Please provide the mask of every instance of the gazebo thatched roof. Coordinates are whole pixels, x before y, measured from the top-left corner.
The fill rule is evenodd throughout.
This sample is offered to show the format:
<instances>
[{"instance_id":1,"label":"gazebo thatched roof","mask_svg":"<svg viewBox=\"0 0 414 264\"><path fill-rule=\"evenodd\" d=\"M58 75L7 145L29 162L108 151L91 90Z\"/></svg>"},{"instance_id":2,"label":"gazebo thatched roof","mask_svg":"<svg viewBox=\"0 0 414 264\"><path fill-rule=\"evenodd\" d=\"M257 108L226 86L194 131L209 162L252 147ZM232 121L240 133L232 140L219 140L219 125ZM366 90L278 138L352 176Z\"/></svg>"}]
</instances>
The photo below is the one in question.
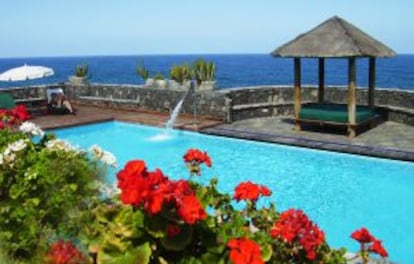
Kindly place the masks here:
<instances>
[{"instance_id":1,"label":"gazebo thatched roof","mask_svg":"<svg viewBox=\"0 0 414 264\"><path fill-rule=\"evenodd\" d=\"M270 55L277 57L302 57L325 58L360 57L391 57L396 56L395 52L384 44L365 33L358 28L341 18L334 16L306 33L300 35L291 41L274 50Z\"/></svg>"}]
</instances>

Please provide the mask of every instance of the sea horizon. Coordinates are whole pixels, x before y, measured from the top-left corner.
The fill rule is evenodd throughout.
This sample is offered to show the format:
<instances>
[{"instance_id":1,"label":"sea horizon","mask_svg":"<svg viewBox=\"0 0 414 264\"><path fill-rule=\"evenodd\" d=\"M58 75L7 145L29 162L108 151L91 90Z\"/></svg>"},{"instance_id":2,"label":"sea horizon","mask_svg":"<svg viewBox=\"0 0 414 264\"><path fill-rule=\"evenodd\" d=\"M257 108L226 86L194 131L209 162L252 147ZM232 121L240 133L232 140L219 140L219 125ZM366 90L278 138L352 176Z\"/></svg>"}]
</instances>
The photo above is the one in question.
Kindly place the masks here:
<instances>
[{"instance_id":1,"label":"sea horizon","mask_svg":"<svg viewBox=\"0 0 414 264\"><path fill-rule=\"evenodd\" d=\"M29 56L22 56L0 57L0 60L7 59L31 59L54 58L74 58L97 57L115 57L148 56L225 56L242 55L246 56L255 55L267 55L272 56L271 54L272 50L267 53L263 52L239 52L231 53L225 52L221 53L219 52L207 53L209 52L203 53L157 53L135 54L80 54L58 55L51 55ZM402 53L397 53L397 56L414 56L414 52L404 52ZM392 57L390 58L376 58L379 59L393 59ZM302 58L305 59L313 59L311 58ZM337 59L343 59L341 58L334 58ZM363 58L356 58L359 59L365 59Z\"/></svg>"},{"instance_id":2,"label":"sea horizon","mask_svg":"<svg viewBox=\"0 0 414 264\"><path fill-rule=\"evenodd\" d=\"M113 84L131 84L140 85L145 82L136 75L136 67L142 63L149 69L151 77L159 72L168 78L171 66L184 63L191 64L196 58L202 58L216 63L217 69L216 76L218 89L252 86L273 85L293 85L293 62L292 58L271 57L270 53L255 53L167 54L123 55L80 55L6 58L0 58L0 73L12 68L21 66L25 64L45 66L54 69L55 73L53 76L41 79L18 82L0 82L0 88L16 87L67 82L69 77L74 74L75 67L79 64L88 64L91 75L90 83ZM381 88L393 89L414 90L414 54L399 54L393 58L377 58L377 78L376 87ZM347 85L347 59L334 59L326 59L326 86L338 85ZM305 58L302 62L302 83L308 85L317 85L318 81L317 73L318 67L317 59ZM357 87L368 87L368 63L366 58L357 59Z\"/></svg>"}]
</instances>

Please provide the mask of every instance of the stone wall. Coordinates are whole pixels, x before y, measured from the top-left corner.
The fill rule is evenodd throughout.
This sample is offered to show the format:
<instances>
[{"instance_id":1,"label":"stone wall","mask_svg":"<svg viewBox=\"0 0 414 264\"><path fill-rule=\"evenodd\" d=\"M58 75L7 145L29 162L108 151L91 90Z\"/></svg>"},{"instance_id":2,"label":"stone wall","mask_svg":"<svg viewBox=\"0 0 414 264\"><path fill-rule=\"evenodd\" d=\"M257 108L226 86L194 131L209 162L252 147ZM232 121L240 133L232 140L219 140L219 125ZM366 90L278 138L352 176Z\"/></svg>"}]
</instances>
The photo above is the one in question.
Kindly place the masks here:
<instances>
[{"instance_id":1,"label":"stone wall","mask_svg":"<svg viewBox=\"0 0 414 264\"><path fill-rule=\"evenodd\" d=\"M67 90L73 99L78 99L89 102L96 105L113 106L118 107L123 104L127 105L129 108L134 107L138 109L162 112L171 112L181 99L185 97L181 112L188 114L194 114L225 120L227 111L225 101L225 94L211 91L194 92L181 89L162 89L148 88L143 86L123 85L114 85L94 84L89 86L77 87L68 85Z\"/></svg>"},{"instance_id":2,"label":"stone wall","mask_svg":"<svg viewBox=\"0 0 414 264\"><path fill-rule=\"evenodd\" d=\"M11 94L13 98L18 99L37 99L39 98L46 99L46 89L51 88L55 88L60 87L62 86L55 84L57 85L47 85L35 86L21 87L0 89L0 93L2 92L6 92Z\"/></svg>"},{"instance_id":3,"label":"stone wall","mask_svg":"<svg viewBox=\"0 0 414 264\"><path fill-rule=\"evenodd\" d=\"M248 118L284 115L289 115L293 114L293 90L291 86L262 86L258 87L246 87L229 89L225 90L227 97L231 99L231 121L236 121ZM375 105L383 108L384 117L389 120L414 125L414 91L401 90L395 89L375 89ZM327 87L325 90L325 102L347 103L348 92L346 87ZM317 88L305 86L302 89L302 102L317 102L318 96ZM368 101L368 94L367 89L357 88L356 97L357 104L366 105Z\"/></svg>"},{"instance_id":4,"label":"stone wall","mask_svg":"<svg viewBox=\"0 0 414 264\"><path fill-rule=\"evenodd\" d=\"M223 90L228 93L234 105L254 104L267 102L280 103L293 103L293 90L291 86L259 86L257 87L249 87L235 88ZM414 91L393 89L375 89L375 105L385 105L403 107L414 109ZM343 103L347 103L347 96L348 92L346 87L327 87L325 90L325 100L330 102ZM302 101L317 101L318 95L316 87L304 86L302 89ZM357 88L356 98L357 100L357 104L367 104L368 100L368 96L367 89Z\"/></svg>"},{"instance_id":5,"label":"stone wall","mask_svg":"<svg viewBox=\"0 0 414 264\"><path fill-rule=\"evenodd\" d=\"M207 116L231 122L248 118L287 115L293 115L293 90L291 86L261 86L259 87L244 87L221 90L197 92L190 91L186 96L181 113ZM121 107L162 112L171 112L176 105L186 94L186 90L180 89L157 89L134 85L118 85L96 84L81 86L74 86L66 83L54 85L18 88L1 89L0 92L10 92L15 99L45 98L45 92L47 88L62 87L68 97L72 100L84 103L112 107ZM414 91L391 89L375 89L375 103L384 117L389 120L414 125ZM347 87L326 87L325 92L325 100L329 102L342 103L347 103ZM302 90L302 102L317 102L317 88L304 86ZM357 104L367 104L368 96L366 89L357 89Z\"/></svg>"}]
</instances>

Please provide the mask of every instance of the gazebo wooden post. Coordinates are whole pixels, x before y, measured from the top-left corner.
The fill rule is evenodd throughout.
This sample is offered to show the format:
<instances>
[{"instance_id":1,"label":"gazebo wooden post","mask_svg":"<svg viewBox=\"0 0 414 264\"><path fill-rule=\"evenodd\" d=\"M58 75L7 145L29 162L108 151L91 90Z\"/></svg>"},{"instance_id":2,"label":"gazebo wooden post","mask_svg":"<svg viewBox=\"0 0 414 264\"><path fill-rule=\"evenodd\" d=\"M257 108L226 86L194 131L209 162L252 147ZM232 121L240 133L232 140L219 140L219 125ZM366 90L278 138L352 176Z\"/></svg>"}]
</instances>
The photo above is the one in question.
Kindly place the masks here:
<instances>
[{"instance_id":1,"label":"gazebo wooden post","mask_svg":"<svg viewBox=\"0 0 414 264\"><path fill-rule=\"evenodd\" d=\"M301 126L299 118L299 116L301 108L301 61L299 57L295 57L294 60L294 98L295 96L294 102L294 106L295 124L295 128L296 132L301 130Z\"/></svg>"},{"instance_id":2,"label":"gazebo wooden post","mask_svg":"<svg viewBox=\"0 0 414 264\"><path fill-rule=\"evenodd\" d=\"M325 80L325 59L323 58L319 58L318 64L319 68L319 77L318 96L318 102L323 104L324 100Z\"/></svg>"},{"instance_id":3,"label":"gazebo wooden post","mask_svg":"<svg viewBox=\"0 0 414 264\"><path fill-rule=\"evenodd\" d=\"M356 124L356 58L354 57L350 57L349 59L348 76L349 80L348 89L348 132L349 138L352 138L356 136L356 130L355 132Z\"/></svg>"},{"instance_id":4,"label":"gazebo wooden post","mask_svg":"<svg viewBox=\"0 0 414 264\"><path fill-rule=\"evenodd\" d=\"M375 57L371 57L370 59L369 57L369 76L368 95L368 106L372 108L373 107L374 107L375 102L374 104L375 99L374 94L375 87L376 71L376 61Z\"/></svg>"}]
</instances>

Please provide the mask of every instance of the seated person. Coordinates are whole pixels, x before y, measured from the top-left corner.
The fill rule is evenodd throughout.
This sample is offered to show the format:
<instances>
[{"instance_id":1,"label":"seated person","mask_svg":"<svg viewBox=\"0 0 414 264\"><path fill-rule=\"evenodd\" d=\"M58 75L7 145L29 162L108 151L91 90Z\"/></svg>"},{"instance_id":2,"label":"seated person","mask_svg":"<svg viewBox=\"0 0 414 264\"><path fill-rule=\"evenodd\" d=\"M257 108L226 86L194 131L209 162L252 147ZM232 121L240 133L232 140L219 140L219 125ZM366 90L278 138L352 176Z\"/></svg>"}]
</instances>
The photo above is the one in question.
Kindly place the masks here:
<instances>
[{"instance_id":1,"label":"seated person","mask_svg":"<svg viewBox=\"0 0 414 264\"><path fill-rule=\"evenodd\" d=\"M66 113L74 114L75 116L75 113L71 104L68 99L64 96L63 91L60 87L56 89L51 89L47 90L48 104L48 106L52 112L57 113L65 114Z\"/></svg>"}]
</instances>

